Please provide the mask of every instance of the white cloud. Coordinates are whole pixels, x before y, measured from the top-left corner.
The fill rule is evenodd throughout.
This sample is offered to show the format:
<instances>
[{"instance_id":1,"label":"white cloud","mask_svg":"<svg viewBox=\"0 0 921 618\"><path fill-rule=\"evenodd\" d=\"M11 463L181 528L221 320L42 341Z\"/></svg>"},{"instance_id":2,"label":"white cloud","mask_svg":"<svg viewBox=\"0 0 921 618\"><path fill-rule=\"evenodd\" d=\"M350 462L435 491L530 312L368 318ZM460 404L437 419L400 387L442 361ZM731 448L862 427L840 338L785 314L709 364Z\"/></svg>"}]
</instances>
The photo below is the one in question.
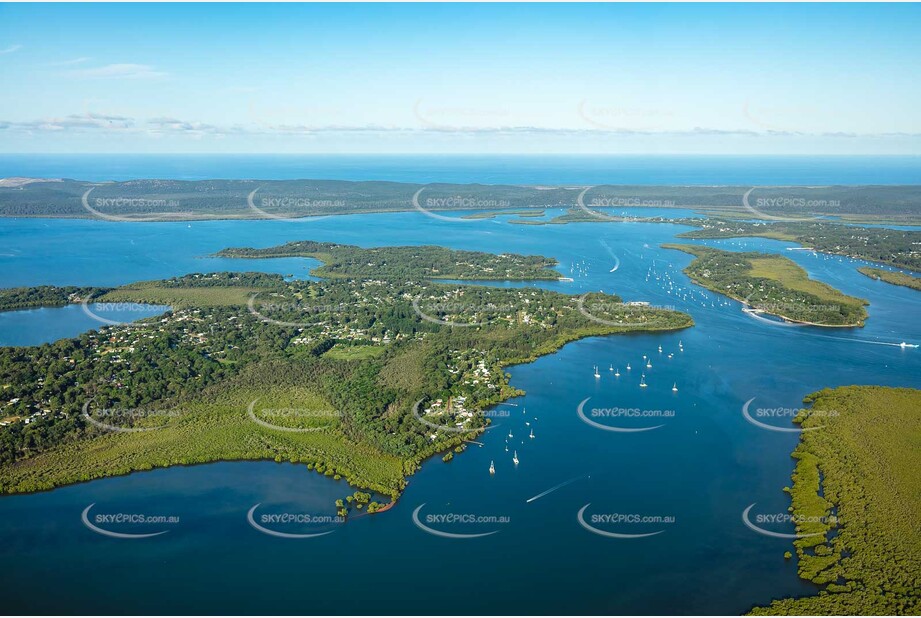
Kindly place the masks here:
<instances>
[{"instance_id":1,"label":"white cloud","mask_svg":"<svg viewBox=\"0 0 921 618\"><path fill-rule=\"evenodd\" d=\"M0 55L12 53L22 49L22 45L15 44L0 50Z\"/></svg>"},{"instance_id":2,"label":"white cloud","mask_svg":"<svg viewBox=\"0 0 921 618\"><path fill-rule=\"evenodd\" d=\"M74 70L69 72L69 76L84 78L117 79L144 79L164 77L166 73L158 71L153 67L149 65L125 63L117 63L91 68Z\"/></svg>"},{"instance_id":3,"label":"white cloud","mask_svg":"<svg viewBox=\"0 0 921 618\"><path fill-rule=\"evenodd\" d=\"M79 57L73 59L61 61L59 62L51 63L50 66L71 66L79 64L86 62L91 59L87 57Z\"/></svg>"},{"instance_id":4,"label":"white cloud","mask_svg":"<svg viewBox=\"0 0 921 618\"><path fill-rule=\"evenodd\" d=\"M909 132L899 133L794 132L773 130L755 131L748 129L719 129L698 127L688 130L650 130L546 127L538 126L466 127L447 127L427 128L373 125L300 125L285 124L263 125L219 125L168 117L141 119L124 116L88 112L53 118L47 118L24 122L0 120L0 130L32 132L54 132L134 134L156 137L168 135L183 135L198 138L206 136L216 137L241 136L298 136L305 137L325 135L408 136L484 137L499 136L592 138L631 137L659 137L680 138L707 137L782 138L892 139L918 139L921 134Z\"/></svg>"}]
</instances>

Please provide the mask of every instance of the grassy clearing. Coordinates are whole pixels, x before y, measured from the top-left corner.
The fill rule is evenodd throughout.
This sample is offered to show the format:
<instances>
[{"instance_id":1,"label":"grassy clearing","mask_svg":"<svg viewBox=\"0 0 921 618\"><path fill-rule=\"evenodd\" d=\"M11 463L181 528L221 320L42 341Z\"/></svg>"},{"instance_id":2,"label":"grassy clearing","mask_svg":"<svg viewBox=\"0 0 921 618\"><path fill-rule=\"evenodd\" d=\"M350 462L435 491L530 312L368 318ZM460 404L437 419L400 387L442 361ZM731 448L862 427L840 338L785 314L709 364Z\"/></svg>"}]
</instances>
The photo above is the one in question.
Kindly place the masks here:
<instances>
[{"instance_id":1,"label":"grassy clearing","mask_svg":"<svg viewBox=\"0 0 921 618\"><path fill-rule=\"evenodd\" d=\"M345 346L338 344L326 352L324 356L331 359L350 361L357 361L379 357L386 351L386 346L368 345Z\"/></svg>"},{"instance_id":2,"label":"grassy clearing","mask_svg":"<svg viewBox=\"0 0 921 618\"><path fill-rule=\"evenodd\" d=\"M89 440L68 444L0 469L0 492L9 493L42 490L77 482L170 466L237 460L271 460L305 464L329 476L344 477L357 486L391 494L399 492L403 482L403 461L348 437L340 429L339 411L333 410L327 401L301 386L275 387L269 390L251 389L243 379L236 384L220 385L220 391L168 408L174 415L159 429L144 432L122 433L99 429L99 435ZM254 401L253 414L264 422L281 427L316 429L300 432L269 428L254 421L248 416L248 407Z\"/></svg>"},{"instance_id":3,"label":"grassy clearing","mask_svg":"<svg viewBox=\"0 0 921 618\"><path fill-rule=\"evenodd\" d=\"M94 302L132 302L169 305L175 308L187 307L237 306L245 305L252 294L259 292L260 288L244 287L165 287L152 283L142 283L122 287L112 291L98 298Z\"/></svg>"},{"instance_id":4,"label":"grassy clearing","mask_svg":"<svg viewBox=\"0 0 921 618\"><path fill-rule=\"evenodd\" d=\"M785 287L810 294L830 303L836 303L853 304L857 299L846 295L827 284L810 278L805 270L791 260L782 256L767 256L748 260L751 266L747 274L752 277L770 279L778 282Z\"/></svg>"}]
</instances>

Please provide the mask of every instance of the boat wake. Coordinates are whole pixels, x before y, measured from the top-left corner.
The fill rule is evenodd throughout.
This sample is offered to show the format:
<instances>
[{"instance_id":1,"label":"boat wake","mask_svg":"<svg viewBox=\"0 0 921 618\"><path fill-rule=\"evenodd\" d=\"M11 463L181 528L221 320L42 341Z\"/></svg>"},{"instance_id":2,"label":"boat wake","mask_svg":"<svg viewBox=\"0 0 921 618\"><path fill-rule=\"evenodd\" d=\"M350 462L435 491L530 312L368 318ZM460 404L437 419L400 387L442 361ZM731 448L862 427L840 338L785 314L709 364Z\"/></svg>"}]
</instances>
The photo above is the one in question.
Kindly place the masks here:
<instances>
[{"instance_id":1,"label":"boat wake","mask_svg":"<svg viewBox=\"0 0 921 618\"><path fill-rule=\"evenodd\" d=\"M549 494L555 491L584 478L590 478L590 475L586 475L578 477L563 482L549 489L530 498L526 500L526 503L530 503L548 495Z\"/></svg>"}]
</instances>

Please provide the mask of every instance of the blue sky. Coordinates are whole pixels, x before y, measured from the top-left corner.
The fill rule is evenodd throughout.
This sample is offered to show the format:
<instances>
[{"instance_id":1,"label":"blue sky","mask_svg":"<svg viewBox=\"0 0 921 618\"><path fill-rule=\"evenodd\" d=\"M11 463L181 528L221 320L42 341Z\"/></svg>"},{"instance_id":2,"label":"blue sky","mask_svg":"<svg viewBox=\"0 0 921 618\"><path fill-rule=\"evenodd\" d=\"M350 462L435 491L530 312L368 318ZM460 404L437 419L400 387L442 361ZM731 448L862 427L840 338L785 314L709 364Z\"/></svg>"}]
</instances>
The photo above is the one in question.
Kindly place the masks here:
<instances>
[{"instance_id":1,"label":"blue sky","mask_svg":"<svg viewBox=\"0 0 921 618\"><path fill-rule=\"evenodd\" d=\"M325 4L315 5L22 5L0 5L0 152L307 152L843 154L921 154L921 5L841 4L789 5L766 4L400 5Z\"/></svg>"}]
</instances>

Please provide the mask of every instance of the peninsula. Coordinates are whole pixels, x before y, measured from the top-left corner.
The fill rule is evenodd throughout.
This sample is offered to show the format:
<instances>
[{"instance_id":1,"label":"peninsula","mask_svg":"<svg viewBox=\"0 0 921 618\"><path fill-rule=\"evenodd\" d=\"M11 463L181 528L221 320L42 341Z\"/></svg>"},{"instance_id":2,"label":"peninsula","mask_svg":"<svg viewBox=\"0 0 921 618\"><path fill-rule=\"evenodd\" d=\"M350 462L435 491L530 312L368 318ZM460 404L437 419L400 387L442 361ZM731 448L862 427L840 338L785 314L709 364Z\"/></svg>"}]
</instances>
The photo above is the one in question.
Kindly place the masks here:
<instances>
[{"instance_id":1,"label":"peninsula","mask_svg":"<svg viewBox=\"0 0 921 618\"><path fill-rule=\"evenodd\" d=\"M196 274L128 285L80 299L90 311L102 312L106 303L151 302L172 306L164 315L128 324L111 326L42 346L0 348L0 378L4 415L0 435L0 492L29 492L97 478L167 466L229 460L265 459L306 464L310 469L395 498L424 459L460 449L488 425L487 408L519 393L503 368L556 351L566 343L583 337L681 329L694 325L687 313L628 305L613 295L572 296L534 288L504 288L431 282L432 277L483 279L556 279L551 260L540 256L498 255L424 247L363 248L306 241L267 249L228 249L221 254L251 257L301 253L328 260L319 270L330 277L319 281L285 281L281 276L256 273ZM19 289L1 292L14 304L31 295ZM49 294L56 305L68 290Z\"/></svg>"}]
</instances>

